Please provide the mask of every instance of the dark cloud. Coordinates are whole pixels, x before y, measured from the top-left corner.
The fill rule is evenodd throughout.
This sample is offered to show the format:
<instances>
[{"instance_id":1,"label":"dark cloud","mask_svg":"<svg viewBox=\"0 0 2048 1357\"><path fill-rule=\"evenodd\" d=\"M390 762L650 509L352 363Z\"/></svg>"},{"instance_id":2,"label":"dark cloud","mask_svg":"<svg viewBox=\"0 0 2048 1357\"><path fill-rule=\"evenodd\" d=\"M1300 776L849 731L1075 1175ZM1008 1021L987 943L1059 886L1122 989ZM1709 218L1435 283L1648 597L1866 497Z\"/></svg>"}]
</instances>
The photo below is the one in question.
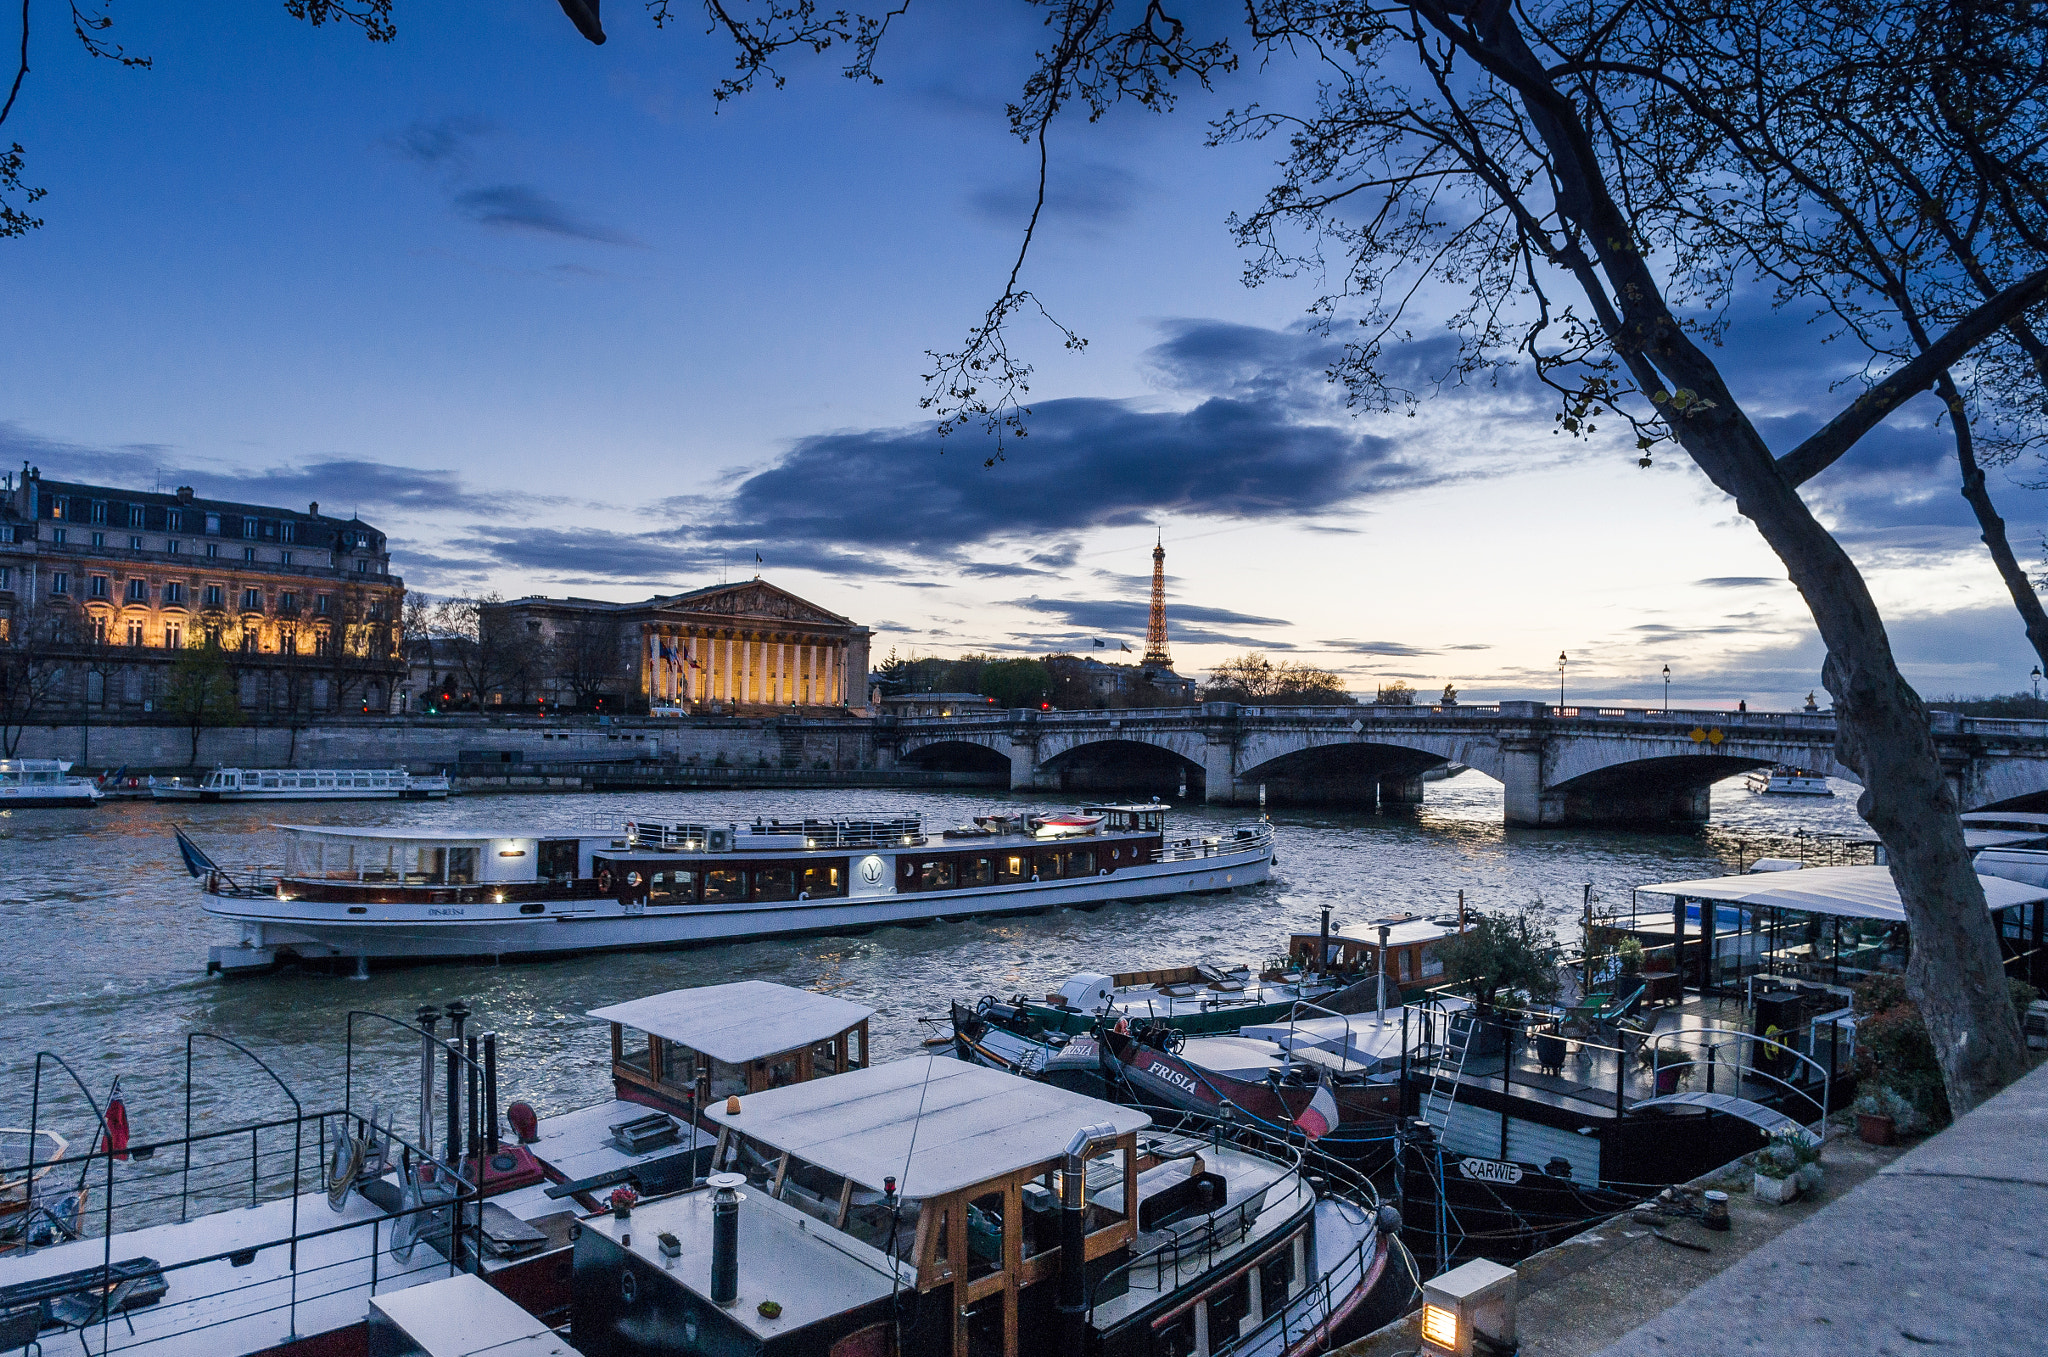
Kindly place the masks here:
<instances>
[{"instance_id":1,"label":"dark cloud","mask_svg":"<svg viewBox=\"0 0 2048 1357\"><path fill-rule=\"evenodd\" d=\"M458 191L452 199L456 210L470 220L489 227L524 231L562 238L617 245L635 245L640 243L624 234L582 218L570 208L530 185L502 184Z\"/></svg>"},{"instance_id":2,"label":"dark cloud","mask_svg":"<svg viewBox=\"0 0 2048 1357\"><path fill-rule=\"evenodd\" d=\"M774 467L742 481L732 502L742 531L760 539L859 543L940 555L977 542L1151 522L1162 511L1240 519L1290 519L1369 497L1434 484L1439 475L1408 463L1391 440L1367 436L1352 428L1299 422L1275 403L1214 398L1186 411L1148 412L1123 401L1089 398L1047 401L1034 408L1028 438L1015 441L1006 459L984 469L985 445L963 434L943 444L931 427L821 435L802 440Z\"/></svg>"},{"instance_id":3,"label":"dark cloud","mask_svg":"<svg viewBox=\"0 0 2048 1357\"><path fill-rule=\"evenodd\" d=\"M1747 576L1708 577L1694 582L1700 586L1722 588L1736 588L1765 587L1785 583L1785 581L1772 577Z\"/></svg>"},{"instance_id":4,"label":"dark cloud","mask_svg":"<svg viewBox=\"0 0 2048 1357\"><path fill-rule=\"evenodd\" d=\"M1177 319L1164 323L1167 338L1144 355L1144 362L1156 380L1173 390L1302 404L1339 395L1328 380L1328 371L1342 355L1341 345L1298 326L1280 330L1207 319Z\"/></svg>"},{"instance_id":5,"label":"dark cloud","mask_svg":"<svg viewBox=\"0 0 2048 1357\"><path fill-rule=\"evenodd\" d=\"M753 548L729 549L722 544L688 539L674 532L626 533L603 529L523 527L517 530L480 529L449 544L500 565L518 568L549 577L572 577L578 580L646 584L659 588L694 587L723 569L739 574L747 569L807 570L844 576L899 577L906 572L889 563L805 544L778 544L763 566L752 566Z\"/></svg>"},{"instance_id":6,"label":"dark cloud","mask_svg":"<svg viewBox=\"0 0 2048 1357\"><path fill-rule=\"evenodd\" d=\"M1473 651L1488 650L1494 648L1490 643L1465 643L1446 646L1444 649L1452 651Z\"/></svg>"},{"instance_id":7,"label":"dark cloud","mask_svg":"<svg viewBox=\"0 0 2048 1357\"><path fill-rule=\"evenodd\" d=\"M1056 576L1056 571L1036 568L1010 563L988 562L978 562L960 566L960 573L972 577L986 578L1039 577Z\"/></svg>"},{"instance_id":8,"label":"dark cloud","mask_svg":"<svg viewBox=\"0 0 2048 1357\"><path fill-rule=\"evenodd\" d=\"M1090 632L1144 634L1149 622L1149 603L1135 600L1081 600L1032 597L1021 601L1019 605L1032 611L1059 617L1071 625ZM1246 614L1219 608L1168 605L1169 628L1176 638L1190 634L1184 624L1206 622L1258 627L1289 626L1287 620Z\"/></svg>"},{"instance_id":9,"label":"dark cloud","mask_svg":"<svg viewBox=\"0 0 2048 1357\"><path fill-rule=\"evenodd\" d=\"M382 139L383 146L402 157L432 168L456 167L466 163L472 142L496 129L485 120L456 116L438 119L422 119Z\"/></svg>"},{"instance_id":10,"label":"dark cloud","mask_svg":"<svg viewBox=\"0 0 2048 1357\"><path fill-rule=\"evenodd\" d=\"M1417 647L1403 643L1388 641L1364 641L1332 639L1323 641L1322 644L1340 652L1398 657L1418 657L1436 654L1437 650Z\"/></svg>"},{"instance_id":11,"label":"dark cloud","mask_svg":"<svg viewBox=\"0 0 2048 1357\"><path fill-rule=\"evenodd\" d=\"M1142 196L1144 187L1139 177L1120 167L1096 162L1055 162L1048 179L1042 221L1097 227L1110 226L1124 219ZM969 204L976 215L997 226L1020 228L1030 219L1037 192L1036 181L984 189L970 196Z\"/></svg>"}]
</instances>

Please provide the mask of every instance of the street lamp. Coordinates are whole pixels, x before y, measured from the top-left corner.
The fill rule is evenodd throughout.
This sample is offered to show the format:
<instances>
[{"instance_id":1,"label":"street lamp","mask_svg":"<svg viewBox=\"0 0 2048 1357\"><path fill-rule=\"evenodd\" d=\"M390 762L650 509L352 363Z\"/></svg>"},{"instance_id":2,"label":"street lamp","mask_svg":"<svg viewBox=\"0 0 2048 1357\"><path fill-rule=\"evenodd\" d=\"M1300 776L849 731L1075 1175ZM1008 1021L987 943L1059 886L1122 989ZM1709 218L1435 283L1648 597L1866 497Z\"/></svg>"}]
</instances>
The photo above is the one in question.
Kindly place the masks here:
<instances>
[{"instance_id":1,"label":"street lamp","mask_svg":"<svg viewBox=\"0 0 2048 1357\"><path fill-rule=\"evenodd\" d=\"M2042 668L2038 664L2033 667L2030 677L2032 683L2034 699L2039 700L2039 690L2043 675Z\"/></svg>"},{"instance_id":2,"label":"street lamp","mask_svg":"<svg viewBox=\"0 0 2048 1357\"><path fill-rule=\"evenodd\" d=\"M1565 682L1565 673L1568 660L1567 654L1561 650L1558 660L1559 684L1559 695L1558 704L1561 708L1564 704Z\"/></svg>"},{"instance_id":3,"label":"street lamp","mask_svg":"<svg viewBox=\"0 0 2048 1357\"><path fill-rule=\"evenodd\" d=\"M1667 663L1662 670L1662 674L1664 685L1664 713L1669 714L1669 701L1671 677L1670 667Z\"/></svg>"}]
</instances>

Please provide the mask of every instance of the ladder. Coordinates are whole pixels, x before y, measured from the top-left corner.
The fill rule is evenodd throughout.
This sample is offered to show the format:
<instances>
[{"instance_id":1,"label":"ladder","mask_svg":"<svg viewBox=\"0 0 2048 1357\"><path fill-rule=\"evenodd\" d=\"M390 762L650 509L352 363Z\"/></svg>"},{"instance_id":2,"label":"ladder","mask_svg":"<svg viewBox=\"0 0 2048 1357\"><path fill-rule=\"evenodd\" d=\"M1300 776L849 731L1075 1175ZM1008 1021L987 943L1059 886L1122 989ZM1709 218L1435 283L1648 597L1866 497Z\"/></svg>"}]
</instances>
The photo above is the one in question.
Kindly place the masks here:
<instances>
[{"instance_id":1,"label":"ladder","mask_svg":"<svg viewBox=\"0 0 2048 1357\"><path fill-rule=\"evenodd\" d=\"M1454 1012L1438 1010L1446 1026L1444 1045L1431 1074L1431 1083L1422 1101L1422 1118L1434 1128L1439 1137L1446 1135L1452 1108L1456 1101L1458 1085L1470 1046L1479 1026L1476 1013L1468 1008ZM1448 1086L1445 1082L1445 1067L1448 1066Z\"/></svg>"}]
</instances>

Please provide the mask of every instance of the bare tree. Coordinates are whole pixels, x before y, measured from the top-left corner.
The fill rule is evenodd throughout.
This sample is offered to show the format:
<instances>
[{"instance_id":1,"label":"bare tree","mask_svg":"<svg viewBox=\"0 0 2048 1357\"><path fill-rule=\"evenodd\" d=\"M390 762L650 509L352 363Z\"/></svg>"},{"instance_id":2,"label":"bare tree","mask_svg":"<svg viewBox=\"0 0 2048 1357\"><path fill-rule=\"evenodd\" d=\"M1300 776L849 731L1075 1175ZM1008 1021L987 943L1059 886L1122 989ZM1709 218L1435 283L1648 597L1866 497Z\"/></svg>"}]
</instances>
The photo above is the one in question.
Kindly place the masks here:
<instances>
[{"instance_id":1,"label":"bare tree","mask_svg":"<svg viewBox=\"0 0 2048 1357\"><path fill-rule=\"evenodd\" d=\"M0 756L15 757L25 730L57 704L65 677L64 657L72 640L69 615L48 609L0 619Z\"/></svg>"},{"instance_id":2,"label":"bare tree","mask_svg":"<svg viewBox=\"0 0 2048 1357\"><path fill-rule=\"evenodd\" d=\"M325 657L336 708L340 710L358 700L368 703L371 688L380 683L387 686L379 696L381 704L388 696L389 686L402 671L400 636L401 618L393 614L384 600L362 589L348 589L337 596L337 612L333 615L326 642Z\"/></svg>"},{"instance_id":3,"label":"bare tree","mask_svg":"<svg viewBox=\"0 0 2048 1357\"><path fill-rule=\"evenodd\" d=\"M550 676L568 688L575 707L587 707L616 684L621 674L622 627L616 618L580 616L557 630L547 648L545 662Z\"/></svg>"}]
</instances>

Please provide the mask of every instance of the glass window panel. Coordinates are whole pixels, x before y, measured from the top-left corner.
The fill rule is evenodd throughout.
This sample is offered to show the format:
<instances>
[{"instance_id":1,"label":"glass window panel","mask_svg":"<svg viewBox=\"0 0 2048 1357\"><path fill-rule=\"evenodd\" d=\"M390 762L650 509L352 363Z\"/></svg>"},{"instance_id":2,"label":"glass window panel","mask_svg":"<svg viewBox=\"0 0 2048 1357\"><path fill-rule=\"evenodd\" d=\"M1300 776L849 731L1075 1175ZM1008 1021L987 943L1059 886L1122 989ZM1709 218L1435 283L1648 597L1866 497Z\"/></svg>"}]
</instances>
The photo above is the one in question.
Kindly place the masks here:
<instances>
[{"instance_id":1,"label":"glass window panel","mask_svg":"<svg viewBox=\"0 0 2048 1357\"><path fill-rule=\"evenodd\" d=\"M797 891L795 869L783 867L757 869L754 873L754 899L758 901L785 901L794 899Z\"/></svg>"},{"instance_id":2,"label":"glass window panel","mask_svg":"<svg viewBox=\"0 0 2048 1357\"><path fill-rule=\"evenodd\" d=\"M959 884L963 887L984 887L993 883L995 875L993 859L985 858L969 858L960 863Z\"/></svg>"},{"instance_id":3,"label":"glass window panel","mask_svg":"<svg viewBox=\"0 0 2048 1357\"><path fill-rule=\"evenodd\" d=\"M844 896L847 892L846 870L838 864L804 867L802 875L802 889L811 898Z\"/></svg>"},{"instance_id":4,"label":"glass window panel","mask_svg":"<svg viewBox=\"0 0 2048 1357\"><path fill-rule=\"evenodd\" d=\"M982 1195L970 1203L967 1212L967 1232L969 1243L969 1280L984 1277L1003 1269L1004 1194L999 1191Z\"/></svg>"},{"instance_id":5,"label":"glass window panel","mask_svg":"<svg viewBox=\"0 0 2048 1357\"><path fill-rule=\"evenodd\" d=\"M956 880L955 864L949 860L929 860L920 864L919 871L920 888L928 890L943 890L955 888Z\"/></svg>"},{"instance_id":6,"label":"glass window panel","mask_svg":"<svg viewBox=\"0 0 2048 1357\"><path fill-rule=\"evenodd\" d=\"M645 1074L651 1071L651 1058L650 1037L646 1034L631 1028L623 1028L621 1039L621 1053L619 1059L621 1065Z\"/></svg>"},{"instance_id":7,"label":"glass window panel","mask_svg":"<svg viewBox=\"0 0 2048 1357\"><path fill-rule=\"evenodd\" d=\"M746 897L746 872L735 869L713 869L704 874L702 897L705 903L743 902Z\"/></svg>"}]
</instances>

